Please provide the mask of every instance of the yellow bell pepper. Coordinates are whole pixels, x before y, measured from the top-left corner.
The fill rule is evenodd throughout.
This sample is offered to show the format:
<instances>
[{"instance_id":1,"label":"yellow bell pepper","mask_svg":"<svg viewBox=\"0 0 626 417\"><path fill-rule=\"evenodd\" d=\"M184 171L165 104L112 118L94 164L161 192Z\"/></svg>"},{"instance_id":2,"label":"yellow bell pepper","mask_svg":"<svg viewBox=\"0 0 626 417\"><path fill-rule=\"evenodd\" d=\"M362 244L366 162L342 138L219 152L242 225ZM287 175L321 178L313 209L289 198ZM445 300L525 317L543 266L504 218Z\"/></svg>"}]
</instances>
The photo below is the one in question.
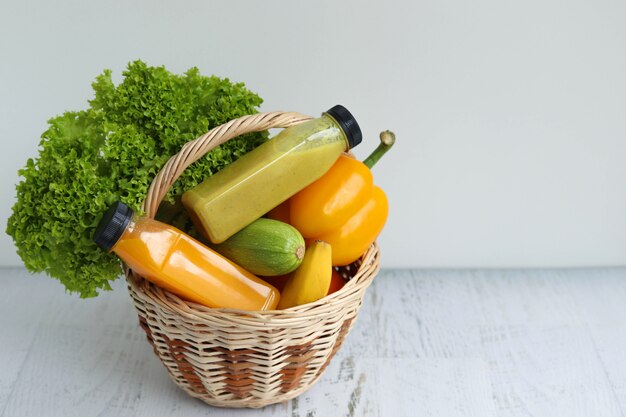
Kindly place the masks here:
<instances>
[{"instance_id":1,"label":"yellow bell pepper","mask_svg":"<svg viewBox=\"0 0 626 417\"><path fill-rule=\"evenodd\" d=\"M290 198L289 202L290 206L290 222L306 238L313 238L330 232L338 228L343 224L361 207L366 204L371 195L373 186L373 177L371 172L365 164L346 155L341 155L329 171L320 178Z\"/></svg>"},{"instance_id":2,"label":"yellow bell pepper","mask_svg":"<svg viewBox=\"0 0 626 417\"><path fill-rule=\"evenodd\" d=\"M332 264L335 266L347 265L359 259L374 241L382 230L386 221L388 214L388 202L385 194L381 188L374 186L370 197L365 204L342 225L326 234L317 237L317 239L323 240L331 244L332 248Z\"/></svg>"},{"instance_id":3,"label":"yellow bell pepper","mask_svg":"<svg viewBox=\"0 0 626 417\"><path fill-rule=\"evenodd\" d=\"M332 245L332 265L347 265L358 259L374 241L383 228L388 215L388 202L383 190L374 185L370 169L395 142L395 136L390 130L380 134L381 143L365 161L361 162L346 155L342 155L326 174L290 198L289 203L289 221L306 238L324 240ZM279 209L284 214L285 204Z\"/></svg>"}]
</instances>

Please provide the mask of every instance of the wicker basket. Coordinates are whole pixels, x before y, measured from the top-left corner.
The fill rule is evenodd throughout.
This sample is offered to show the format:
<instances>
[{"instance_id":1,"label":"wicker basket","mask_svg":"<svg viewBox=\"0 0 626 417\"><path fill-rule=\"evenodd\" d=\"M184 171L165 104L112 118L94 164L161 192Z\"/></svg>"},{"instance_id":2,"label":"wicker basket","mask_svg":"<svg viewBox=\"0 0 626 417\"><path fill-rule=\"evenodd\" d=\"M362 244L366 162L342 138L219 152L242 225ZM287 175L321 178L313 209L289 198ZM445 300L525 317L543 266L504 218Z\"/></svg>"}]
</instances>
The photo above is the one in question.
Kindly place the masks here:
<instances>
[{"instance_id":1,"label":"wicker basket","mask_svg":"<svg viewBox=\"0 0 626 417\"><path fill-rule=\"evenodd\" d=\"M256 312L228 309L212 309L186 301L154 285L130 271L126 272L128 288L139 316L139 321L156 353L166 367L173 381L191 396L196 397L211 405L223 407L260 407L294 398L312 386L320 376L354 324L365 292L379 270L379 251L375 244L369 248L360 261L341 272L352 277L341 290L316 302L283 310ZM230 139L245 133L287 127L311 118L298 113L273 112L245 116L215 128L204 135L186 144L179 153L170 159L152 183L143 207L148 216L153 218L163 197L185 168L200 158L210 150Z\"/></svg>"}]
</instances>

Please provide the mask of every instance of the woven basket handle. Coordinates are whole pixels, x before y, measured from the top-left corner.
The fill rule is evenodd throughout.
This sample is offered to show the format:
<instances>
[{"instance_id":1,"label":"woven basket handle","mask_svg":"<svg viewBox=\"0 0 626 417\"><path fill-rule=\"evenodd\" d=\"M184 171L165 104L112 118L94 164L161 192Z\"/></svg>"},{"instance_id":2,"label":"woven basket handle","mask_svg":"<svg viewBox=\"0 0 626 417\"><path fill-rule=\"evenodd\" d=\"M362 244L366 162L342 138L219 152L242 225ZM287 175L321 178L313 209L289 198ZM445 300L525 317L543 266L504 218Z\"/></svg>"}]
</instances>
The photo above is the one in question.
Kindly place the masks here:
<instances>
[{"instance_id":1,"label":"woven basket handle","mask_svg":"<svg viewBox=\"0 0 626 417\"><path fill-rule=\"evenodd\" d=\"M142 209L148 217L154 218L161 202L169 189L187 167L198 160L211 150L231 139L243 134L262 131L272 128L285 128L308 120L313 117L294 112L286 112L276 111L244 116L230 121L214 128L203 135L185 144L178 153L170 158L153 180L143 204Z\"/></svg>"}]
</instances>

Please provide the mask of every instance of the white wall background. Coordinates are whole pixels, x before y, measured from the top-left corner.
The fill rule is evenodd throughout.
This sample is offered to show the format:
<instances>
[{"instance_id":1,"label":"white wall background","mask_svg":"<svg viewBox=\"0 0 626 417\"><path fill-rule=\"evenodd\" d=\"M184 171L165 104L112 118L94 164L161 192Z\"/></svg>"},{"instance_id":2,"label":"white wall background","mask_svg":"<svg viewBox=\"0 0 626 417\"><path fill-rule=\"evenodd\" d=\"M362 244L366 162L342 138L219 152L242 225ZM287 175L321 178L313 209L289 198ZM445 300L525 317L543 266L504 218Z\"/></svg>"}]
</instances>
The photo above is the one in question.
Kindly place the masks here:
<instances>
[{"instance_id":1,"label":"white wall background","mask_svg":"<svg viewBox=\"0 0 626 417\"><path fill-rule=\"evenodd\" d=\"M397 131L398 143L374 171L378 182L388 193L392 207L389 222L381 238L385 267L511 267L607 265L626 264L626 2L619 0L511 0L262 2L206 1L46 1L0 0L0 216L3 231L13 202L17 171L35 152L47 119L66 110L83 108L91 95L90 82L106 67L119 76L127 62L139 58L179 73L195 65L205 74L215 74L244 82L265 99L263 110L295 110L316 115L336 103L343 103L358 117L366 138L356 153L363 158L376 144L378 131L388 128ZM11 241L4 233L0 238L0 265L20 265Z\"/></svg>"}]
</instances>

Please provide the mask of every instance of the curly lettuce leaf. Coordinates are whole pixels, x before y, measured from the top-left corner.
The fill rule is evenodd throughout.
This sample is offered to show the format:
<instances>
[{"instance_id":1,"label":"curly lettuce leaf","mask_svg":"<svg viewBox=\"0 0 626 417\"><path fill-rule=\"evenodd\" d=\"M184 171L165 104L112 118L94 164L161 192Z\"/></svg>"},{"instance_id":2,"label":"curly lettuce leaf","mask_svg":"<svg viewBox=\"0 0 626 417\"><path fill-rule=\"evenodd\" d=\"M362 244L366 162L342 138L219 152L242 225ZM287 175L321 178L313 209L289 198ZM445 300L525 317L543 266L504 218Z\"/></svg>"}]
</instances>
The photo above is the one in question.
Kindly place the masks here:
<instances>
[{"instance_id":1,"label":"curly lettuce leaf","mask_svg":"<svg viewBox=\"0 0 626 417\"><path fill-rule=\"evenodd\" d=\"M120 262L114 255L104 252L92 242L93 233L104 211L115 201L121 201L138 211L152 179L170 156L176 153L185 143L214 127L241 116L258 112L262 99L243 85L213 76L204 76L194 67L182 75L172 74L163 67L150 67L139 60L129 64L119 85L113 84L110 70L105 70L92 84L95 96L86 110L65 113L49 120L49 128L42 134L38 158L29 160L19 174L22 178L16 188L17 199L5 230L14 240L18 254L30 272L44 272L62 282L68 291L78 293L83 297L95 297L99 290L110 290L109 282L121 275ZM183 192L232 162L267 139L267 132L244 135L227 142L187 169L165 197L173 205Z\"/></svg>"}]
</instances>

